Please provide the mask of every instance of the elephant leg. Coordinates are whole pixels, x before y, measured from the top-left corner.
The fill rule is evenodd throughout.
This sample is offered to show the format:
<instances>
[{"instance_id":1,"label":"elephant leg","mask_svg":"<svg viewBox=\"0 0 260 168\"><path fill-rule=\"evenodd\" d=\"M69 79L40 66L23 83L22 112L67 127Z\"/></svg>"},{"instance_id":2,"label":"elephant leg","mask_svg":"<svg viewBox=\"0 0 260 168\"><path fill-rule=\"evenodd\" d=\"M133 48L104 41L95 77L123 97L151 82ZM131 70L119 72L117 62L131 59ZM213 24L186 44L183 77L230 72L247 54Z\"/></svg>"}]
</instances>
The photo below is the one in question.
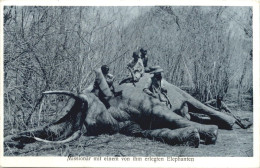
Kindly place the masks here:
<instances>
[{"instance_id":1,"label":"elephant leg","mask_svg":"<svg viewBox=\"0 0 260 168\"><path fill-rule=\"evenodd\" d=\"M143 130L140 126L140 125L132 121L126 121L124 122L119 122L119 133L130 136L140 137L142 136L142 132Z\"/></svg>"},{"instance_id":2,"label":"elephant leg","mask_svg":"<svg viewBox=\"0 0 260 168\"><path fill-rule=\"evenodd\" d=\"M208 115L209 116L211 120L211 124L218 125L219 128L222 129L232 129L233 126L235 122L236 121L234 117L213 109L194 99L195 100L189 100L189 102L187 102L189 109L190 113L191 112Z\"/></svg>"},{"instance_id":3,"label":"elephant leg","mask_svg":"<svg viewBox=\"0 0 260 168\"><path fill-rule=\"evenodd\" d=\"M152 127L153 129L162 128L166 128L173 129L189 127L195 128L199 131L200 137L201 139L205 141L205 144L214 144L216 141L217 140L218 128L216 125L204 125L190 121L172 112L169 112L166 108L162 108L159 106L153 108L152 115L153 120L152 121Z\"/></svg>"},{"instance_id":4,"label":"elephant leg","mask_svg":"<svg viewBox=\"0 0 260 168\"><path fill-rule=\"evenodd\" d=\"M120 131L119 132L126 135L138 137L142 137L150 139L164 142L171 145L184 145L198 147L199 145L200 140L200 136L198 131L196 128L190 127L173 130L167 128L151 130L144 130L136 123L131 121L127 121L125 122L121 122L119 123L120 127Z\"/></svg>"},{"instance_id":5,"label":"elephant leg","mask_svg":"<svg viewBox=\"0 0 260 168\"><path fill-rule=\"evenodd\" d=\"M201 124L196 127L199 131L201 139L204 143L204 144L208 145L209 144L215 144L217 139L218 133L218 127L214 125L203 125Z\"/></svg>"},{"instance_id":6,"label":"elephant leg","mask_svg":"<svg viewBox=\"0 0 260 168\"><path fill-rule=\"evenodd\" d=\"M196 128L192 127L187 127L185 128L181 128L173 130L166 128L151 130L144 130L143 133L143 137L145 137L149 139L153 139L164 142L171 145L183 145L192 146L197 148L199 146L200 140L200 136L199 132Z\"/></svg>"},{"instance_id":7,"label":"elephant leg","mask_svg":"<svg viewBox=\"0 0 260 168\"><path fill-rule=\"evenodd\" d=\"M211 118L208 116L204 114L195 113L191 112L189 112L189 113L191 117L190 121L196 122L202 124L209 124L207 125L212 124Z\"/></svg>"}]
</instances>

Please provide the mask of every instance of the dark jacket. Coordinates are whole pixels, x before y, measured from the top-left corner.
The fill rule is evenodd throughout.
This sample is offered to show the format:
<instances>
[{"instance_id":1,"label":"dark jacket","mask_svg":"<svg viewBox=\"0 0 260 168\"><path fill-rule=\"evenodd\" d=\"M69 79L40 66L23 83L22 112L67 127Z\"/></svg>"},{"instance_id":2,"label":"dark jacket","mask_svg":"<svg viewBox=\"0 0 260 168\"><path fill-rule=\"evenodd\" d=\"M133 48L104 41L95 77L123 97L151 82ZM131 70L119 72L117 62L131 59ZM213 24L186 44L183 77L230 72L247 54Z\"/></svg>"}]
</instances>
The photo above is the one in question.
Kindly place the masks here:
<instances>
[{"instance_id":1,"label":"dark jacket","mask_svg":"<svg viewBox=\"0 0 260 168\"><path fill-rule=\"evenodd\" d=\"M165 96L166 92L167 94L167 89L165 89L163 85L161 80L159 81L154 77L153 77L149 79L146 84L143 90L143 91L149 95L155 97L153 98L158 98L159 100L163 102L167 102L168 101L166 97Z\"/></svg>"}]
</instances>

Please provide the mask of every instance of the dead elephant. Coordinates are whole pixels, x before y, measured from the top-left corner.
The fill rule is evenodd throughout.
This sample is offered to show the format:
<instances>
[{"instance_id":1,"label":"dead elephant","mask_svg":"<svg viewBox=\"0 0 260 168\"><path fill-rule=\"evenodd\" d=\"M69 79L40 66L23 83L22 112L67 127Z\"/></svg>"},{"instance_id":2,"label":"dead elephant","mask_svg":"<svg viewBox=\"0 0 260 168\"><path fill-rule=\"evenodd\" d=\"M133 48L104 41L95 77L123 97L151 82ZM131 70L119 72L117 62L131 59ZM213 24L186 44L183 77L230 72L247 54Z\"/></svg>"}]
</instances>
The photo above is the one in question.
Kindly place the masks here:
<instances>
[{"instance_id":1,"label":"dead elephant","mask_svg":"<svg viewBox=\"0 0 260 168\"><path fill-rule=\"evenodd\" d=\"M41 141L51 143L63 143L72 141L80 137L83 125L85 125L87 130L87 135L111 134L120 133L131 136L135 136L158 140L173 145L178 145L182 144L197 147L202 140L206 144L214 144L217 139L218 127L225 129L231 129L236 120L232 117L212 109L206 106L185 92L173 85L165 81L168 92L169 98L172 104L172 109L169 109L158 100L153 98L142 92L144 82L151 76L146 73L134 87L131 83L121 85L122 93L120 96L112 97L109 101L111 108L107 109L96 96L87 89L81 94L76 94L65 91L52 91L44 92L44 94L64 94L73 97L69 101L65 108L69 111L66 115L56 122L39 129L23 132L19 134L6 136L4 140L5 145L21 147L25 144L37 141ZM211 119L213 125L205 125L190 121L177 114L184 111L190 111L198 113L207 114Z\"/></svg>"}]
</instances>

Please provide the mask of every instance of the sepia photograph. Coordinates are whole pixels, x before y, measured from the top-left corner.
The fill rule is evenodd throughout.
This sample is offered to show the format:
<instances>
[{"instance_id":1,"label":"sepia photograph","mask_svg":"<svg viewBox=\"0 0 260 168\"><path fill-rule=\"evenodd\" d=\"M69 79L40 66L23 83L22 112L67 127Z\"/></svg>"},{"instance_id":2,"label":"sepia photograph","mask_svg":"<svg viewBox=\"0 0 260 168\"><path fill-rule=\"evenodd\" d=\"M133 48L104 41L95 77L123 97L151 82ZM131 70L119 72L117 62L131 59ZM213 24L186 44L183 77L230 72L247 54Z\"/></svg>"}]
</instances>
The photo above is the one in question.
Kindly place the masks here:
<instances>
[{"instance_id":1,"label":"sepia photograph","mask_svg":"<svg viewBox=\"0 0 260 168\"><path fill-rule=\"evenodd\" d=\"M74 161L116 161L120 160L142 162L174 162L178 161L193 162L196 157L233 157L252 158L257 155L254 150L254 132L260 129L254 130L255 113L254 102L255 88L253 84L253 60L260 55L254 55L253 40L253 6L212 6L199 5L195 6L153 5L137 6L98 6L51 6L47 5L3 5L2 19L3 37L3 87L3 113L3 141L2 146L3 157L10 157L14 159L20 157L65 157L65 162Z\"/></svg>"}]
</instances>

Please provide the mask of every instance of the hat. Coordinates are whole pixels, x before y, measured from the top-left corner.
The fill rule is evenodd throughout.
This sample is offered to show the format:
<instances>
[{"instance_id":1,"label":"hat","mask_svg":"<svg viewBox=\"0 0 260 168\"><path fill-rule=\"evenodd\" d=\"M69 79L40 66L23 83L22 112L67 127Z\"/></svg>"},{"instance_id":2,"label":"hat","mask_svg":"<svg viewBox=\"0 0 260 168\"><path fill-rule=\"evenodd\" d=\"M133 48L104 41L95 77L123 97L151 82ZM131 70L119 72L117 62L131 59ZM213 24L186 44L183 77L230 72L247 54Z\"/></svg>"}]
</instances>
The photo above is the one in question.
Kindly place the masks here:
<instances>
[{"instance_id":1,"label":"hat","mask_svg":"<svg viewBox=\"0 0 260 168\"><path fill-rule=\"evenodd\" d=\"M106 65L102 65L101 68L102 73L107 73L109 71L109 67Z\"/></svg>"},{"instance_id":2,"label":"hat","mask_svg":"<svg viewBox=\"0 0 260 168\"><path fill-rule=\"evenodd\" d=\"M145 50L142 48L141 47L140 52L143 53L147 52L147 50Z\"/></svg>"},{"instance_id":3,"label":"hat","mask_svg":"<svg viewBox=\"0 0 260 168\"><path fill-rule=\"evenodd\" d=\"M139 52L133 52L133 56L131 57L136 57L140 58L140 57L138 53Z\"/></svg>"},{"instance_id":4,"label":"hat","mask_svg":"<svg viewBox=\"0 0 260 168\"><path fill-rule=\"evenodd\" d=\"M151 69L150 73L153 74L163 72L163 69L159 66L153 66L155 67L150 67L150 71Z\"/></svg>"}]
</instances>

